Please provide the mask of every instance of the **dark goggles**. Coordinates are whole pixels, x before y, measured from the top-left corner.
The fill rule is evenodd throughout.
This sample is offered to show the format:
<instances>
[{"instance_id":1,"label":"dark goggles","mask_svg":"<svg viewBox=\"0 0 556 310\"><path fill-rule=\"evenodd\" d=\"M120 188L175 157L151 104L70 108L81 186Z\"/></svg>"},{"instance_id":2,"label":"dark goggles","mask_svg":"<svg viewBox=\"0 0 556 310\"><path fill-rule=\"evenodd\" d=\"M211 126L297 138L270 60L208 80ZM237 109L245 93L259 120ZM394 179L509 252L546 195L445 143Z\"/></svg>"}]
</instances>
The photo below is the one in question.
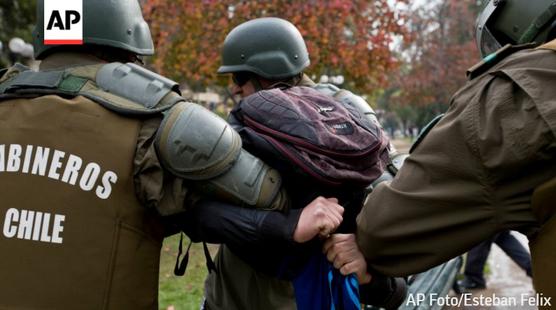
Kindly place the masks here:
<instances>
[{"instance_id":1,"label":"dark goggles","mask_svg":"<svg viewBox=\"0 0 556 310\"><path fill-rule=\"evenodd\" d=\"M251 78L251 76L249 73L245 72L237 72L232 74L232 79L234 83L235 84L240 87L244 86Z\"/></svg>"}]
</instances>

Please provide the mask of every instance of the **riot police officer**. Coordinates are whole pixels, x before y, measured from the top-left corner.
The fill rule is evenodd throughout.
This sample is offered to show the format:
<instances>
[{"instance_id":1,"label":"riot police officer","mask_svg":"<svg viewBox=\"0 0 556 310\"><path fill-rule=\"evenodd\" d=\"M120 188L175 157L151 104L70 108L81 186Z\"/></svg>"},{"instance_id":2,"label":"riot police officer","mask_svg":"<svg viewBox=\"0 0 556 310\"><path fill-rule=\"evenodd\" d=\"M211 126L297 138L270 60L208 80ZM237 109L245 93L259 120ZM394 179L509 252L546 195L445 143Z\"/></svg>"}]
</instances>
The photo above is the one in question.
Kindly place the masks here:
<instances>
[{"instance_id":1,"label":"riot police officer","mask_svg":"<svg viewBox=\"0 0 556 310\"><path fill-rule=\"evenodd\" d=\"M554 244L556 233L555 202L556 150L556 89L550 85L556 76L555 23L556 10L554 1L488 0L477 20L476 30L478 47L484 59L468 71L470 80L452 99L447 113L414 150L392 183L378 186L370 196L358 218L358 230L356 236L338 236L328 244L330 258L341 266L351 259L338 258L335 254L357 244L372 268L388 275L406 275L422 271L459 254L499 232L507 230L518 230L529 236L533 266L533 281L538 292L544 294L544 298L556 297L553 282L556 271L556 255ZM542 298L537 307L551 307ZM384 211L377 216L378 207Z\"/></svg>"},{"instance_id":2,"label":"riot police officer","mask_svg":"<svg viewBox=\"0 0 556 310\"><path fill-rule=\"evenodd\" d=\"M83 45L66 45L62 42L45 42L45 1L38 1L37 10L38 21L34 33L35 57L42 61L38 73L20 65L2 71L0 81L0 181L2 200L0 211L3 226L0 247L3 256L0 307L12 309L62 308L83 309L156 309L160 247L163 237L175 231L169 216L182 213L193 204L192 189L209 192L231 202L270 209L283 207L285 203L279 175L259 160L243 150L238 135L225 122L198 105L182 100L176 83L139 66L140 56L154 54L150 32L136 0L84 0L81 16L83 23ZM330 200L320 199L312 203L313 213L305 214L319 223L302 233L307 235L328 234L337 225L317 213L332 209L341 213L341 207Z\"/></svg>"}]
</instances>

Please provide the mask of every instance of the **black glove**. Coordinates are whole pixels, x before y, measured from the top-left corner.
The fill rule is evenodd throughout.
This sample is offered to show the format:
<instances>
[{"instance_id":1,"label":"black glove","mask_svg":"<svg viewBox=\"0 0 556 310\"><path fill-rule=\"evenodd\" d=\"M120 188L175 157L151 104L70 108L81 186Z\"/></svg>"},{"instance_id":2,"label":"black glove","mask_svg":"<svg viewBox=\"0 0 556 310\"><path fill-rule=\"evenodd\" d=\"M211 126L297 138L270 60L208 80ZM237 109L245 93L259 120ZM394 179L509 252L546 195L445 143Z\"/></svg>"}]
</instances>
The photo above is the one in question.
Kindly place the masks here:
<instances>
[{"instance_id":1,"label":"black glove","mask_svg":"<svg viewBox=\"0 0 556 310\"><path fill-rule=\"evenodd\" d=\"M408 292L407 281L403 278L388 277L373 273L371 282L360 286L360 301L365 304L387 309L397 309L402 304L406 297Z\"/></svg>"}]
</instances>

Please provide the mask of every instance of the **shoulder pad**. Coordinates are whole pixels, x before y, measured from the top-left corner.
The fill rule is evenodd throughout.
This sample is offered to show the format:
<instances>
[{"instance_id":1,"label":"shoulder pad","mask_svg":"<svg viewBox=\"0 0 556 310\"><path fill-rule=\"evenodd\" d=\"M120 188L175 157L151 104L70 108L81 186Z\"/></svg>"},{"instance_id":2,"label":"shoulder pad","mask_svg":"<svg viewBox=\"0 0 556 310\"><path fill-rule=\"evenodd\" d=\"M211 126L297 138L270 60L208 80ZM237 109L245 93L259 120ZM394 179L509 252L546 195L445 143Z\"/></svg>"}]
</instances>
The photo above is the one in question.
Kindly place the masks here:
<instances>
[{"instance_id":1,"label":"shoulder pad","mask_svg":"<svg viewBox=\"0 0 556 310\"><path fill-rule=\"evenodd\" d=\"M101 67L96 75L96 83L101 90L138 104L142 107L135 107L139 110L163 110L170 106L160 107L161 104L168 105L168 103L164 103L162 99L171 93L179 94L179 87L177 83L135 64L129 63L125 64L119 63L110 63Z\"/></svg>"},{"instance_id":2,"label":"shoulder pad","mask_svg":"<svg viewBox=\"0 0 556 310\"><path fill-rule=\"evenodd\" d=\"M201 106L190 102L181 102L168 111L162 122L157 135L155 143L160 158L167 168L176 175L191 180L203 180L213 178L224 173L231 167L238 157L241 150L241 137L222 119Z\"/></svg>"},{"instance_id":3,"label":"shoulder pad","mask_svg":"<svg viewBox=\"0 0 556 310\"><path fill-rule=\"evenodd\" d=\"M341 89L336 86L332 84L325 83L318 83L313 88L320 92L333 97L346 105L350 106L354 108L358 111L366 115L369 114L376 114L367 102L361 97L352 93L351 91L345 89Z\"/></svg>"},{"instance_id":4,"label":"shoulder pad","mask_svg":"<svg viewBox=\"0 0 556 310\"><path fill-rule=\"evenodd\" d=\"M334 96L335 99L339 101L347 108L352 111L356 111L359 116L360 120L369 128L377 127L381 128L382 127L377 119L375 111L372 108L363 98L359 96L354 94L350 91L344 89L340 89Z\"/></svg>"},{"instance_id":5,"label":"shoulder pad","mask_svg":"<svg viewBox=\"0 0 556 310\"><path fill-rule=\"evenodd\" d=\"M361 113L365 115L376 115L375 111L371 107L362 97L354 94L350 91L343 89L339 89L333 97L343 103L352 107Z\"/></svg>"},{"instance_id":6,"label":"shoulder pad","mask_svg":"<svg viewBox=\"0 0 556 310\"><path fill-rule=\"evenodd\" d=\"M320 92L330 96L334 97L335 93L339 91L340 89L336 86L332 84L328 83L319 83L315 85L314 84L313 88Z\"/></svg>"},{"instance_id":7,"label":"shoulder pad","mask_svg":"<svg viewBox=\"0 0 556 310\"><path fill-rule=\"evenodd\" d=\"M478 63L473 66L467 70L466 75L469 80L471 80L481 75L487 71L502 60L508 56L516 52L521 50L535 47L537 43L527 43L529 44L515 45L508 44L491 54L486 57Z\"/></svg>"},{"instance_id":8,"label":"shoulder pad","mask_svg":"<svg viewBox=\"0 0 556 310\"><path fill-rule=\"evenodd\" d=\"M336 86L332 84L325 83L319 83L314 86L315 89L322 93L330 96L342 103L344 107L345 107L353 113L358 116L358 119L364 123L367 128L376 127L381 127L380 123L379 123L375 112L369 104L361 97L352 93L351 91L345 89L341 89Z\"/></svg>"},{"instance_id":9,"label":"shoulder pad","mask_svg":"<svg viewBox=\"0 0 556 310\"><path fill-rule=\"evenodd\" d=\"M206 195L226 201L237 203L242 202L250 206L255 206L267 209L282 208L287 205L287 199L280 190L281 180L279 173L254 156L241 148L241 137L226 121L199 105L185 101L177 104L167 112L162 122L155 139L155 146L160 160L166 169L175 175L188 180L198 181L190 185Z\"/></svg>"}]
</instances>

